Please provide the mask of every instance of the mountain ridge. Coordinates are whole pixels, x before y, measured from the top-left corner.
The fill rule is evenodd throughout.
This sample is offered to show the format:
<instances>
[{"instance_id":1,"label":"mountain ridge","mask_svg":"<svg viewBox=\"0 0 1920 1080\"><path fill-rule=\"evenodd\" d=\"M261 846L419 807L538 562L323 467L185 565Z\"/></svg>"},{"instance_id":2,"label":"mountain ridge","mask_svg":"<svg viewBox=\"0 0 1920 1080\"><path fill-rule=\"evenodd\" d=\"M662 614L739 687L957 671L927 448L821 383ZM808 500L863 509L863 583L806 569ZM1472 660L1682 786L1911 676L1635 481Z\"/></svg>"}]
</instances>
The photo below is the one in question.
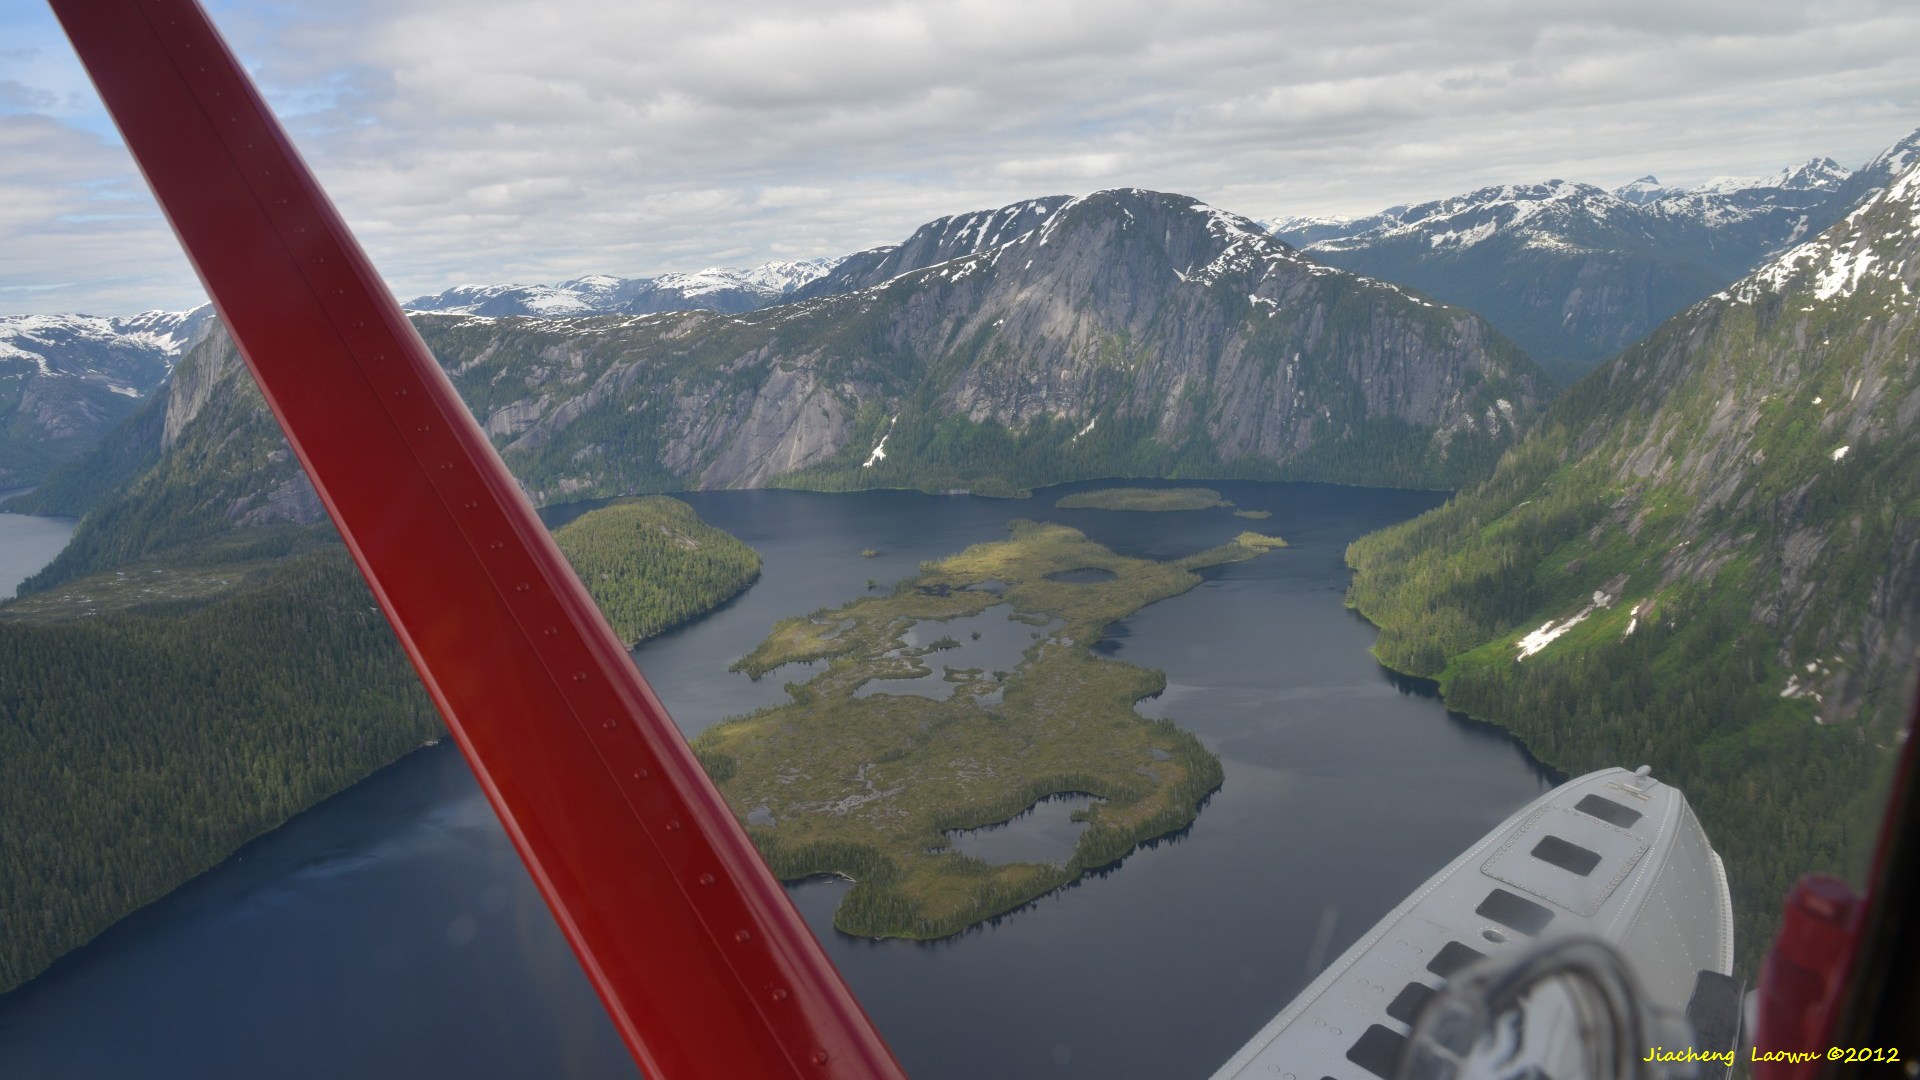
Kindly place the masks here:
<instances>
[{"instance_id":1,"label":"mountain ridge","mask_svg":"<svg viewBox=\"0 0 1920 1080\"><path fill-rule=\"evenodd\" d=\"M402 305L406 310L460 314L562 318L601 314L646 314L678 310L708 310L737 313L784 302L800 287L826 274L843 261L844 257L772 262L745 269L713 267L689 273L671 272L648 278L623 278L606 275L589 275L552 285L459 285L436 294L417 297Z\"/></svg>"},{"instance_id":2,"label":"mountain ridge","mask_svg":"<svg viewBox=\"0 0 1920 1080\"><path fill-rule=\"evenodd\" d=\"M1537 755L1569 771L1627 758L1652 761L1668 781L1686 788L1729 865L1745 947L1766 939L1785 888L1808 870L1843 872L1864 864L1878 790L1892 759L1920 651L1920 481L1910 465L1920 453L1920 302L1920 160L1835 224L1682 313L1569 389L1483 482L1465 489L1447 506L1352 546L1354 606L1382 629L1374 651L1386 665L1437 681L1452 706L1516 731Z\"/></svg>"},{"instance_id":3,"label":"mountain ridge","mask_svg":"<svg viewBox=\"0 0 1920 1080\"><path fill-rule=\"evenodd\" d=\"M1274 225L1277 234L1318 260L1397 283L1479 312L1512 337L1565 384L1605 358L1649 334L1661 321L1746 274L1775 252L1822 231L1888 179L1900 161L1920 150L1920 131L1914 131L1857 170L1849 171L1828 158L1815 158L1760 178L1716 178L1686 189L1668 188L1650 175L1608 191L1594 185L1555 180L1540 184L1492 185L1447 198L1391 208L1363 218L1282 218Z\"/></svg>"},{"instance_id":4,"label":"mountain ridge","mask_svg":"<svg viewBox=\"0 0 1920 1080\"><path fill-rule=\"evenodd\" d=\"M1039 483L1101 475L1195 475L1308 478L1441 487L1486 470L1541 403L1545 379L1523 354L1476 316L1302 258L1250 220L1184 197L1126 189L1059 201L1043 214L1030 200L977 219L965 238L942 225L953 244L924 246L908 262L963 247L971 251L859 289L731 316L703 311L558 319L418 314L413 319L480 423L537 504L642 492L742 486L895 487L1014 494ZM229 340L218 334L183 359L145 449L115 441L117 489L81 492L96 505L61 558L32 581L31 589L239 524L318 520L318 504L279 438ZM1031 227L981 231L979 221L1025 216ZM74 471L110 471L105 456Z\"/></svg>"},{"instance_id":5,"label":"mountain ridge","mask_svg":"<svg viewBox=\"0 0 1920 1080\"><path fill-rule=\"evenodd\" d=\"M79 314L0 316L0 488L37 483L58 466L82 456L166 379L177 357L210 330L212 315L210 304L187 312L149 311L127 317L102 317Z\"/></svg>"},{"instance_id":6,"label":"mountain ridge","mask_svg":"<svg viewBox=\"0 0 1920 1080\"><path fill-rule=\"evenodd\" d=\"M657 481L704 487L762 484L791 475L830 486L977 487L984 477L961 466L960 443L1023 448L1076 476L1106 454L1105 472L1141 453L1203 470L1283 468L1335 439L1354 441L1353 422L1376 421L1426 431L1431 456L1409 470L1406 483L1444 483L1472 439L1448 447L1457 433L1474 432L1500 446L1541 396L1532 364L1476 317L1301 258L1250 221L1182 196L1120 189L1056 202L1028 201L978 215L967 236L1001 239L993 248L968 239L854 265L852 274L884 277L875 284L731 317L703 314L576 322L563 327L471 322L425 325L437 350L502 362L512 333L542 337L548 379L560 354L595 387L571 396L499 392L510 380L497 370L468 400L541 498L607 491L645 478L594 471L611 454L568 433L616 409L649 409L619 422L660 434ZM672 402L634 399L641 368L608 353L685 356ZM1485 366L1486 392L1470 391L1461 382L1462 364ZM1380 370L1334 372L1357 348ZM1209 397L1220 379L1239 380L1242 401ZM1321 400L1306 384L1322 377L1344 397ZM1036 467L1014 484L1068 478ZM891 270L956 250L968 252L895 274ZM916 233L960 235L945 218ZM561 329L581 337L570 352L559 345ZM456 368L456 382L470 387L478 373ZM870 464L884 427L889 443ZM1303 464L1326 477L1338 468Z\"/></svg>"}]
</instances>

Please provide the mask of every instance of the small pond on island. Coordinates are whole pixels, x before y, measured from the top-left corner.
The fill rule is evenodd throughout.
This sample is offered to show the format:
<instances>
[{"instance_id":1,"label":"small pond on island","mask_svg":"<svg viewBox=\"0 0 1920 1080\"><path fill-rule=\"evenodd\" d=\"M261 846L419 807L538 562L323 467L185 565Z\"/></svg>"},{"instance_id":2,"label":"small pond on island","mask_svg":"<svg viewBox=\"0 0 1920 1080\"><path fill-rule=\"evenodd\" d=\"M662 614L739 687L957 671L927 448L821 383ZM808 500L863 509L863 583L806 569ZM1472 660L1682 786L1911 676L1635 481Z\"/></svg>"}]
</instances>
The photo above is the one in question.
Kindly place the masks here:
<instances>
[{"instance_id":1,"label":"small pond on island","mask_svg":"<svg viewBox=\"0 0 1920 1080\"><path fill-rule=\"evenodd\" d=\"M1086 794L1057 794L1044 799L1009 821L974 829L951 830L948 834L953 850L991 864L1034 862L1065 865L1072 855L1086 826L1086 822L1073 820L1073 814L1089 807L1099 800Z\"/></svg>"}]
</instances>

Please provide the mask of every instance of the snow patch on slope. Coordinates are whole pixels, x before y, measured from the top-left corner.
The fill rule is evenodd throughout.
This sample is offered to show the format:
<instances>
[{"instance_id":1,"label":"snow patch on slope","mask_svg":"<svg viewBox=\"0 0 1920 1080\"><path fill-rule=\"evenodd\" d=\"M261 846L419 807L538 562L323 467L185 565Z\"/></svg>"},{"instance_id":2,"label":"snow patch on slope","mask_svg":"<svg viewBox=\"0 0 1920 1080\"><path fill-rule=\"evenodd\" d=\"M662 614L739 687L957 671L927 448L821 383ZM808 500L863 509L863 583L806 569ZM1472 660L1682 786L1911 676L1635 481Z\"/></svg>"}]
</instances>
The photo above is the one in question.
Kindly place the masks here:
<instances>
[{"instance_id":1,"label":"snow patch on slope","mask_svg":"<svg viewBox=\"0 0 1920 1080\"><path fill-rule=\"evenodd\" d=\"M1898 279L1897 267L1887 267L1873 248L1884 238L1880 230L1868 230L1867 220L1904 212L1910 228L1920 230L1920 154L1883 190L1848 214L1846 218L1821 236L1782 252L1748 277L1716 295L1718 299L1751 304L1765 294L1779 295L1800 283L1819 302L1854 295L1864 284L1883 276ZM1886 268L1877 274L1874 269L1877 263Z\"/></svg>"},{"instance_id":2,"label":"snow patch on slope","mask_svg":"<svg viewBox=\"0 0 1920 1080\"><path fill-rule=\"evenodd\" d=\"M1519 662L1538 653L1597 611L1611 606L1618 597L1603 589L1593 592L1590 603L1578 612L1562 620L1550 620L1521 638L1516 644L1517 654L1514 661ZM1637 604L1635 610L1636 616L1639 609Z\"/></svg>"},{"instance_id":3,"label":"snow patch on slope","mask_svg":"<svg viewBox=\"0 0 1920 1080\"><path fill-rule=\"evenodd\" d=\"M897 413L889 422L887 430L872 449L868 457L862 464L862 468L871 468L886 457L884 448L898 418Z\"/></svg>"}]
</instances>

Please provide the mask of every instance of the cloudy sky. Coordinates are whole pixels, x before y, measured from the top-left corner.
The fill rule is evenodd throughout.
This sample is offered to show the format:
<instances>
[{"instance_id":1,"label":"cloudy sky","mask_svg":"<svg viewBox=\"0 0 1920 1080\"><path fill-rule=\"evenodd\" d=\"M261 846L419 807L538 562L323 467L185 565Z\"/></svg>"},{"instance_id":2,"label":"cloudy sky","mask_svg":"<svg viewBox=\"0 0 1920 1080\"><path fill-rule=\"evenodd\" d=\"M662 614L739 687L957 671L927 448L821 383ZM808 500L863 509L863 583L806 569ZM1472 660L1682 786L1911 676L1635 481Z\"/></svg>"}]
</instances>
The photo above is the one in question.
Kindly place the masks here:
<instances>
[{"instance_id":1,"label":"cloudy sky","mask_svg":"<svg viewBox=\"0 0 1920 1080\"><path fill-rule=\"evenodd\" d=\"M1248 215L1357 214L1497 183L1563 178L1614 186L1651 171L1670 184L1765 172L1819 155L1854 167L1920 124L1920 5L1908 0L1478 0L1438 5L1431 0L912 0L653 0L287 0L250 4L213 0L213 14L402 299L464 282L555 281L592 272L627 276L836 254L899 239L925 219L1044 194L1133 185L1188 193ZM51 15L35 0L0 0L0 312L73 311L113 314L200 303L200 291Z\"/></svg>"}]
</instances>

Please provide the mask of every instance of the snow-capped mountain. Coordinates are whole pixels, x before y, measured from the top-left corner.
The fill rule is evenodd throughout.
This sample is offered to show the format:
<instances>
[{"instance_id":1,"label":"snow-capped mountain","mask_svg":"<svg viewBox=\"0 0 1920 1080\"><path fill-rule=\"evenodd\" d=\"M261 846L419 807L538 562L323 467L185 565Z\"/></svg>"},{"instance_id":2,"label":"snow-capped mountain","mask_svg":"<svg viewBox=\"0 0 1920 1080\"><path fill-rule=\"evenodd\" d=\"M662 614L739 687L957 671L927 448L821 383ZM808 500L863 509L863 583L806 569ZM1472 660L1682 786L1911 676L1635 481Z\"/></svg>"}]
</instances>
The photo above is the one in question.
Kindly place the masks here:
<instances>
[{"instance_id":1,"label":"snow-capped mountain","mask_svg":"<svg viewBox=\"0 0 1920 1080\"><path fill-rule=\"evenodd\" d=\"M1333 236L1326 224L1278 234L1316 260L1405 286L1482 313L1564 383L1572 381L1598 361L1646 334L1673 312L1730 281L1751 264L1722 258L1708 229L1697 222L1658 213L1593 185L1556 180L1544 183L1500 185L1357 219Z\"/></svg>"},{"instance_id":2,"label":"snow-capped mountain","mask_svg":"<svg viewBox=\"0 0 1920 1080\"><path fill-rule=\"evenodd\" d=\"M211 329L213 316L210 304L184 312L150 311L128 317L102 317L80 314L0 316L0 488L34 483L54 465L84 452L166 378L177 358Z\"/></svg>"},{"instance_id":3,"label":"snow-capped mountain","mask_svg":"<svg viewBox=\"0 0 1920 1080\"><path fill-rule=\"evenodd\" d=\"M1829 158L1815 158L1760 178L1719 177L1687 189L1667 187L1651 174L1610 191L1592 185L1555 180L1542 184L1502 185L1353 220L1288 218L1275 225L1276 234L1324 262L1408 286L1482 313L1564 381L1571 380L1697 300L1728 285L1780 250L1823 231L1889 177L1899 162L1920 154L1920 132L1914 133L1855 173Z\"/></svg>"},{"instance_id":4,"label":"snow-capped mountain","mask_svg":"<svg viewBox=\"0 0 1920 1080\"><path fill-rule=\"evenodd\" d=\"M1818 231L1834 219L1825 209L1852 173L1829 158L1815 158L1797 166L1788 166L1771 176L1758 178L1716 177L1687 190L1665 190L1642 205L1650 212L1678 220L1697 222L1715 233L1721 247L1755 259Z\"/></svg>"},{"instance_id":5,"label":"snow-capped mountain","mask_svg":"<svg viewBox=\"0 0 1920 1080\"><path fill-rule=\"evenodd\" d=\"M1072 196L1056 195L1015 203L1001 208L946 216L923 224L904 242L861 251L845 257L832 272L795 290L792 299L807 299L850 292L884 283L901 275L1001 246L1045 226L1055 213L1075 200Z\"/></svg>"},{"instance_id":6,"label":"snow-capped mountain","mask_svg":"<svg viewBox=\"0 0 1920 1080\"><path fill-rule=\"evenodd\" d=\"M214 315L210 304L187 311L149 311L126 317L104 317L76 314L0 316L0 361L29 362L44 376L66 375L96 381L114 381L132 396L140 396L157 385L171 367L172 361L202 334Z\"/></svg>"},{"instance_id":7,"label":"snow-capped mountain","mask_svg":"<svg viewBox=\"0 0 1920 1080\"><path fill-rule=\"evenodd\" d=\"M1671 189L1662 185L1656 176L1649 174L1613 190L1613 194L1625 201L1637 205L1645 205L1675 193L1675 189Z\"/></svg>"},{"instance_id":8,"label":"snow-capped mountain","mask_svg":"<svg viewBox=\"0 0 1920 1080\"><path fill-rule=\"evenodd\" d=\"M1916 161L1920 161L1920 130L1916 130L1888 148L1850 175L1835 191L1831 204L1840 211L1834 215L1834 220L1871 198L1877 190L1884 188Z\"/></svg>"},{"instance_id":9,"label":"snow-capped mountain","mask_svg":"<svg viewBox=\"0 0 1920 1080\"><path fill-rule=\"evenodd\" d=\"M1329 237L1312 245L1316 251L1358 250L1385 241L1416 237L1430 250L1471 247L1500 235L1524 237L1532 247L1597 247L1631 239L1667 239L1656 227L1639 220L1630 202L1595 186L1554 180L1541 184L1492 186L1459 196L1399 209L1350 223L1348 229L1364 224L1364 231Z\"/></svg>"},{"instance_id":10,"label":"snow-capped mountain","mask_svg":"<svg viewBox=\"0 0 1920 1080\"><path fill-rule=\"evenodd\" d=\"M1912 279L1920 263L1920 155L1909 154L1897 159L1904 169L1844 219L1812 240L1780 253L1755 272L1714 297L1744 304L1764 303L1768 298L1783 298L1806 313L1843 299L1856 299L1856 305L1880 306L1884 316L1900 316L1909 323L1920 304Z\"/></svg>"},{"instance_id":11,"label":"snow-capped mountain","mask_svg":"<svg viewBox=\"0 0 1920 1080\"><path fill-rule=\"evenodd\" d=\"M596 274L553 285L462 285L436 295L419 297L402 305L411 310L492 316L573 317L600 314L646 314L679 310L710 310L732 314L780 303L802 286L829 273L841 259L820 259L771 262L747 269L710 268L691 273L669 273L651 278L622 278Z\"/></svg>"},{"instance_id":12,"label":"snow-capped mountain","mask_svg":"<svg viewBox=\"0 0 1920 1080\"><path fill-rule=\"evenodd\" d=\"M1852 173L1829 157L1812 158L1801 165L1784 167L1773 175L1764 177L1742 177L1724 176L1712 178L1686 191L1691 193L1706 194L1731 194L1753 191L1762 192L1783 191L1832 190Z\"/></svg>"}]
</instances>

